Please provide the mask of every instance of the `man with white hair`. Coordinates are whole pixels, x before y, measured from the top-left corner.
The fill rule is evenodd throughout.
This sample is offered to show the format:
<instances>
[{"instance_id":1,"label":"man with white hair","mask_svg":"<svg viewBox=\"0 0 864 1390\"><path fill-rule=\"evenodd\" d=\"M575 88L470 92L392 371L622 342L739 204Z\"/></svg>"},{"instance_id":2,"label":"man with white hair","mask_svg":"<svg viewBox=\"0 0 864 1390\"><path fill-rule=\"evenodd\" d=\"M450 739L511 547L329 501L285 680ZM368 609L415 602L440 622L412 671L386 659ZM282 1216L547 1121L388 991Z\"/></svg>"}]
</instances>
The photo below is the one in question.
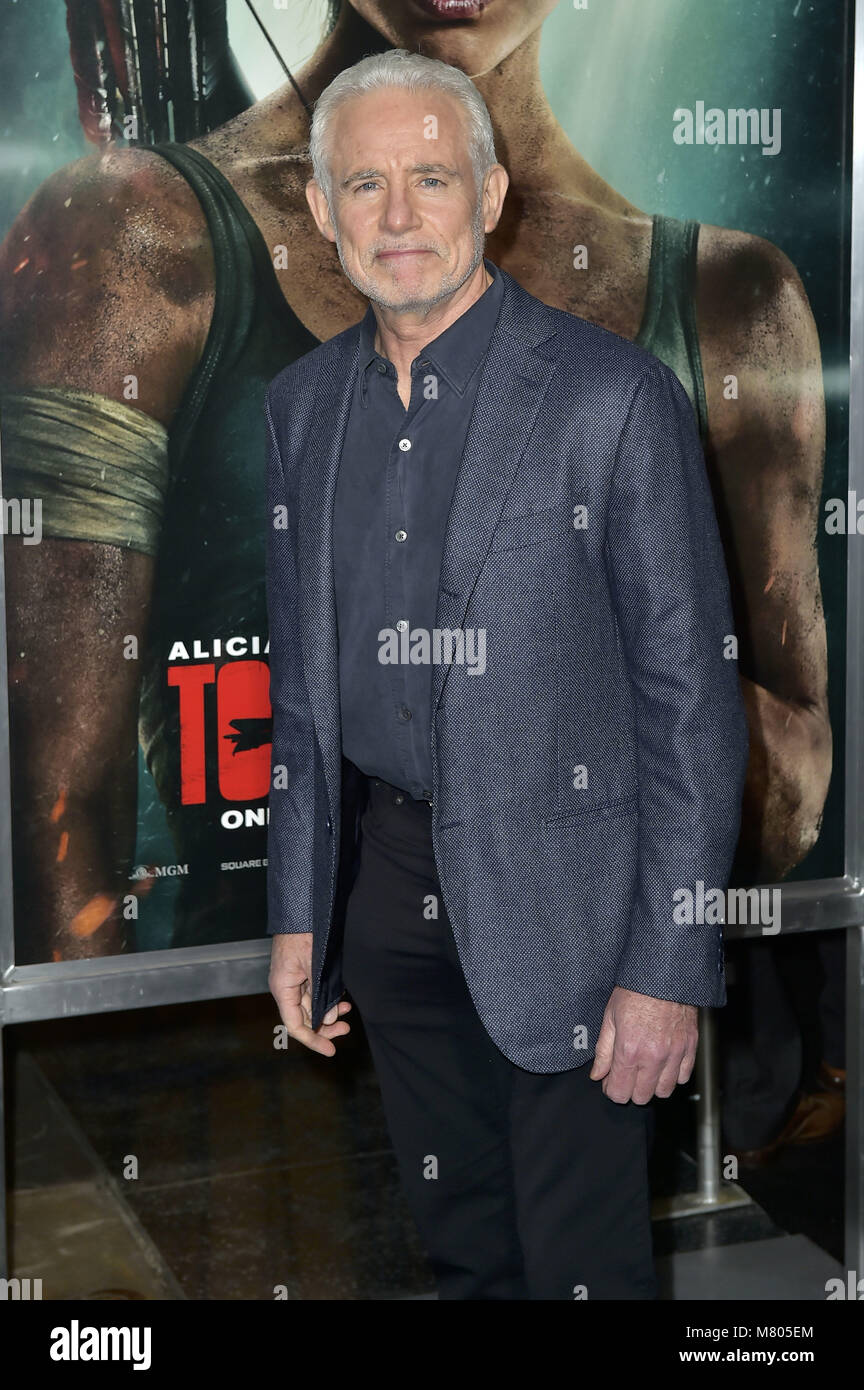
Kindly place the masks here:
<instances>
[{"instance_id":1,"label":"man with white hair","mask_svg":"<svg viewBox=\"0 0 864 1390\"><path fill-rule=\"evenodd\" d=\"M654 1298L647 1163L652 1096L667 1096L692 1073L699 1006L725 1003L721 908L739 827L748 742L725 565L692 407L674 373L635 344L534 298L482 254L508 191L483 99L459 69L393 49L340 72L315 105L307 199L320 233L336 245L345 276L371 301L364 320L292 363L269 386L266 411L271 443L268 578L273 754L268 873L271 987L289 1034L321 1055L332 1056L353 996L365 1024L402 1180L444 1299ZM693 921L677 910L686 893L710 906Z\"/></svg>"}]
</instances>

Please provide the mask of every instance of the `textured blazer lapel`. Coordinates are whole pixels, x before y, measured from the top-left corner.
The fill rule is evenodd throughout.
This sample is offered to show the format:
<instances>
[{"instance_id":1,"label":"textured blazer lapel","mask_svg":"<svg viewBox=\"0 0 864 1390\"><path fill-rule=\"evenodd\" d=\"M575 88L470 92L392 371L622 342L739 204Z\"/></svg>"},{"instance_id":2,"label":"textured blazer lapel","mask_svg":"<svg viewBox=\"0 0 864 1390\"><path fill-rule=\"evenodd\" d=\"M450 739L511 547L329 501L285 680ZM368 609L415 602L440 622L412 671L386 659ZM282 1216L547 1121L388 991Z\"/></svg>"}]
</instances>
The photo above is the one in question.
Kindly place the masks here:
<instances>
[{"instance_id":1,"label":"textured blazer lapel","mask_svg":"<svg viewBox=\"0 0 864 1390\"><path fill-rule=\"evenodd\" d=\"M537 345L555 335L554 313L498 268L504 279L504 292L498 321L490 341L450 509L440 572L436 628L461 628L472 592L490 547L492 536L556 366L554 356L535 351ZM432 669L432 715L438 706L450 668L439 664Z\"/></svg>"},{"instance_id":2,"label":"textured blazer lapel","mask_svg":"<svg viewBox=\"0 0 864 1390\"><path fill-rule=\"evenodd\" d=\"M328 342L321 356L316 384L301 433L305 441L299 491L298 540L299 571L298 577L303 669L322 757L332 809L338 805L341 782L341 754L338 649L332 540L333 504L341 454L348 424L359 345L359 327Z\"/></svg>"}]
</instances>

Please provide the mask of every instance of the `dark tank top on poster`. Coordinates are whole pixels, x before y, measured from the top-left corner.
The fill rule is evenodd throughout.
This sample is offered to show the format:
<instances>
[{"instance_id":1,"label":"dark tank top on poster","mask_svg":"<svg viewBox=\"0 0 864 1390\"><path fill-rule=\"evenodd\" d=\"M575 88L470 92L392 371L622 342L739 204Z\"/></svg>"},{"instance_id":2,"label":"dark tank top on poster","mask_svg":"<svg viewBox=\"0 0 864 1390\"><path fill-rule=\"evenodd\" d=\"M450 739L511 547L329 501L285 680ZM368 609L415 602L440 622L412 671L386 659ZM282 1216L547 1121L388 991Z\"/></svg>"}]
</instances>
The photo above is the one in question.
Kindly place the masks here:
<instances>
[{"instance_id":1,"label":"dark tank top on poster","mask_svg":"<svg viewBox=\"0 0 864 1390\"><path fill-rule=\"evenodd\" d=\"M169 142L151 146L186 178L204 209L213 247L216 290L212 322L202 357L170 429L170 480L155 577L150 637L145 658L139 723L143 754L165 812L182 872L176 882L172 947L202 945L259 937L266 932L266 813L270 763L265 566L267 446L263 406L267 385L284 367L319 344L285 301L261 232L230 183L208 159L188 146ZM704 440L706 428L705 396L693 303L698 224L655 215L645 310L636 342L672 367L687 390ZM140 945L146 947L146 903L141 911Z\"/></svg>"}]
</instances>

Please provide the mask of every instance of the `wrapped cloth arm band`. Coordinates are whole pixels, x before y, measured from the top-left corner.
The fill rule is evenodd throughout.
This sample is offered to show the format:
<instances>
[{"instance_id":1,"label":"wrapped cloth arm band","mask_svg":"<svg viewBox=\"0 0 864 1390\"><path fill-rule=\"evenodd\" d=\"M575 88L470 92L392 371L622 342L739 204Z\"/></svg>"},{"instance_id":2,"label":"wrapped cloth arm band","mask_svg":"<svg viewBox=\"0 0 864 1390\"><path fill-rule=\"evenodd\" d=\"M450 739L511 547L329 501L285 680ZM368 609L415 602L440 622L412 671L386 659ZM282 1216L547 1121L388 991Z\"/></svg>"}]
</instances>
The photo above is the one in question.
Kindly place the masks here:
<instances>
[{"instance_id":1,"label":"wrapped cloth arm band","mask_svg":"<svg viewBox=\"0 0 864 1390\"><path fill-rule=\"evenodd\" d=\"M169 437L166 428L140 410L99 394L73 388L35 388L0 393L0 466L4 496L42 499L42 536L110 544L152 555L157 552L169 471Z\"/></svg>"}]
</instances>

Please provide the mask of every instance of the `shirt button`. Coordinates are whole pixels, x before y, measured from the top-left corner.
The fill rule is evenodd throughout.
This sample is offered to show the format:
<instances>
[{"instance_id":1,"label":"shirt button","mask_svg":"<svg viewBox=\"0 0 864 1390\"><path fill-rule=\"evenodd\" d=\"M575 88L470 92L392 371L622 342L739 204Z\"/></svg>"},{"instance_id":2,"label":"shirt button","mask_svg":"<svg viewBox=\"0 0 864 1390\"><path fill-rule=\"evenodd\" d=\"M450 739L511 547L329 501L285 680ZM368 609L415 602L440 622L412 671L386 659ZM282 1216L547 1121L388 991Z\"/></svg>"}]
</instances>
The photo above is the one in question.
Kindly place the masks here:
<instances>
[{"instance_id":1,"label":"shirt button","mask_svg":"<svg viewBox=\"0 0 864 1390\"><path fill-rule=\"evenodd\" d=\"M395 538L397 542L404 542L407 538L407 531L400 529L395 534Z\"/></svg>"},{"instance_id":2,"label":"shirt button","mask_svg":"<svg viewBox=\"0 0 864 1390\"><path fill-rule=\"evenodd\" d=\"M381 374L385 374L387 370L387 367L385 363L379 360L376 365L377 371Z\"/></svg>"},{"instance_id":3,"label":"shirt button","mask_svg":"<svg viewBox=\"0 0 864 1390\"><path fill-rule=\"evenodd\" d=\"M408 627L408 620L403 619L397 621L396 626L397 631L405 631Z\"/></svg>"},{"instance_id":4,"label":"shirt button","mask_svg":"<svg viewBox=\"0 0 864 1390\"><path fill-rule=\"evenodd\" d=\"M410 720L412 717L412 712L407 706L401 706L399 713L400 718L406 721Z\"/></svg>"},{"instance_id":5,"label":"shirt button","mask_svg":"<svg viewBox=\"0 0 864 1390\"><path fill-rule=\"evenodd\" d=\"M401 793L397 793L394 797L394 802L397 804L402 804L405 798Z\"/></svg>"},{"instance_id":6,"label":"shirt button","mask_svg":"<svg viewBox=\"0 0 864 1390\"><path fill-rule=\"evenodd\" d=\"M406 438L404 438L399 441L399 447L404 453L411 449L411 441Z\"/></svg>"}]
</instances>

